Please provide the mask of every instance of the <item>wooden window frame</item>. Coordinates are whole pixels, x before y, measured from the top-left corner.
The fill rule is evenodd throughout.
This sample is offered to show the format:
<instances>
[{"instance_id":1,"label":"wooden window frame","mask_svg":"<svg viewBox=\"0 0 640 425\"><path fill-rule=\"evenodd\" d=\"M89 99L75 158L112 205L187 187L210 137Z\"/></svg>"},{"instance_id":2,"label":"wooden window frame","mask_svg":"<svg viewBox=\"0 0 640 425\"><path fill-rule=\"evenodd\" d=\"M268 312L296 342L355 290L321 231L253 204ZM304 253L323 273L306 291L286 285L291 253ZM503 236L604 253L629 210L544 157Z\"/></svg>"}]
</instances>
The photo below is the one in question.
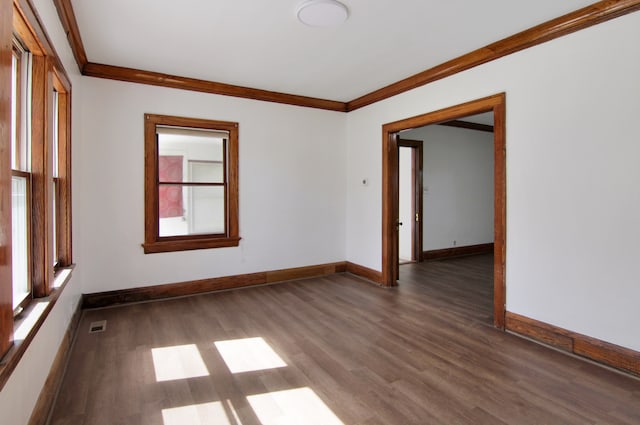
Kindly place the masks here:
<instances>
[{"instance_id":1,"label":"wooden window frame","mask_svg":"<svg viewBox=\"0 0 640 425\"><path fill-rule=\"evenodd\" d=\"M53 216L56 221L54 238L56 257L54 261L54 274L61 269L72 265L72 245L71 240L72 236L71 219L71 102L70 87L66 82L64 77L54 66L52 76L53 91L57 92L57 108L51 108L59 113L57 117L51 117L52 123L56 118L58 122L57 146L58 150L57 155L57 175L53 175L53 169L51 180L56 182L52 194L55 198L54 206L56 210ZM56 96L52 96L52 101L56 100ZM51 128L55 127L51 124Z\"/></svg>"},{"instance_id":2,"label":"wooden window frame","mask_svg":"<svg viewBox=\"0 0 640 425\"><path fill-rule=\"evenodd\" d=\"M12 102L11 95L12 55L17 55L22 50L29 53L29 90L26 98L22 90L16 93L17 100L22 103L20 109L28 108L28 127L19 129L28 133L30 145L24 157L21 151L17 170L13 170L11 136L14 125L9 108L1 108L0 117L0 357L6 355L0 364L0 389L7 380L70 276L70 272L59 273L54 268L52 245L56 239L63 241L57 244L60 254L59 267L72 267L71 244L71 82L36 12L29 1L0 2L0 36L3 46L0 50L0 97L6 106ZM31 295L17 309L13 310L11 194L11 175L28 176L28 264ZM60 116L59 131L59 213L60 218L56 227L58 237L53 235L53 160L52 107L54 87L63 94L64 105L60 105L64 111ZM23 341L14 344L14 328L32 309L32 300L47 297L48 306L32 327ZM21 311L21 317L14 321L14 314Z\"/></svg>"},{"instance_id":3,"label":"wooden window frame","mask_svg":"<svg viewBox=\"0 0 640 425\"><path fill-rule=\"evenodd\" d=\"M145 149L145 240L142 246L146 254L153 253L228 247L234 247L239 245L238 207L238 139L239 126L237 122L232 122L191 118L152 114L145 114L144 119ZM169 236L159 236L159 213L158 144L156 130L157 126L170 126L208 130L226 131L229 135L225 148L225 234L213 234Z\"/></svg>"},{"instance_id":4,"label":"wooden window frame","mask_svg":"<svg viewBox=\"0 0 640 425\"><path fill-rule=\"evenodd\" d=\"M21 94L23 83L23 69L24 65L23 60L24 49L15 38L12 45L12 59L16 58L17 65L16 70L17 79L16 84L17 97L16 102L16 112L15 123L21 123L22 119L23 100ZM21 145L22 129L19 124L16 129L12 127L12 137L15 131L15 143L12 144L11 149L16 152L17 163L19 168L23 161L21 149ZM13 158L11 158L12 162L12 169L13 167Z\"/></svg>"},{"instance_id":5,"label":"wooden window frame","mask_svg":"<svg viewBox=\"0 0 640 425\"><path fill-rule=\"evenodd\" d=\"M27 191L26 197L27 207L27 258L32 259L31 245L32 247L31 240L33 239L32 230L32 217L33 213L32 209L31 184L31 173L26 171L17 170L13 169L11 172L12 177L21 177L26 179ZM33 288L31 280L31 265L28 261L27 268L28 284L29 294L16 306L14 306L14 316L24 310L33 299ZM13 281L12 283L12 289L13 287Z\"/></svg>"}]
</instances>

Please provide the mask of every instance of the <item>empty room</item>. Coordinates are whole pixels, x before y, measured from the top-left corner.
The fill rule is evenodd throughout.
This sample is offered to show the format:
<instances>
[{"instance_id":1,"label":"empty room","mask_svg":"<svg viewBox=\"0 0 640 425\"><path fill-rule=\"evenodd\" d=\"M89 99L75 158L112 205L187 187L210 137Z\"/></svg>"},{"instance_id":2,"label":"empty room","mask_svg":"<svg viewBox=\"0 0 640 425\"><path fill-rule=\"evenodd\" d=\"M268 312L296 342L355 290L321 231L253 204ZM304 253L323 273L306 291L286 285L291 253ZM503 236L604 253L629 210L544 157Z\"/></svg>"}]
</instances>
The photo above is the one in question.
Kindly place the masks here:
<instances>
[{"instance_id":1,"label":"empty room","mask_svg":"<svg viewBox=\"0 0 640 425\"><path fill-rule=\"evenodd\" d=\"M636 264L640 254L640 128L635 124L640 108L640 0L488 1L277 0L273 1L0 0L0 423L8 425L138 424L309 425L450 424L640 424L640 285Z\"/></svg>"}]
</instances>

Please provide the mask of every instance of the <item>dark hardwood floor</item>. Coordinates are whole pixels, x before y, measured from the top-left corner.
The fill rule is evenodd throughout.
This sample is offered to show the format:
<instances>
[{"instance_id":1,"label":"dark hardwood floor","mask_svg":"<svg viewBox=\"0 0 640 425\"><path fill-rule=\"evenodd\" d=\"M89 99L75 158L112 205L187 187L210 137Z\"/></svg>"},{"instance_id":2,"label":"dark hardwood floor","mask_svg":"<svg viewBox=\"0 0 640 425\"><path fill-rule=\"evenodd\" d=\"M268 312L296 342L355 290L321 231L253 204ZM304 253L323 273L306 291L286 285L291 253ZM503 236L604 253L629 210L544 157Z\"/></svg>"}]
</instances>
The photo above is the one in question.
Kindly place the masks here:
<instances>
[{"instance_id":1,"label":"dark hardwood floor","mask_svg":"<svg viewBox=\"0 0 640 425\"><path fill-rule=\"evenodd\" d=\"M401 286L386 290L346 274L164 301L85 311L63 384L51 417L51 424L142 424L165 425L224 424L351 425L420 424L640 424L640 381L492 328L491 255L482 255L401 266ZM90 322L107 320L105 332L88 334Z\"/></svg>"}]
</instances>

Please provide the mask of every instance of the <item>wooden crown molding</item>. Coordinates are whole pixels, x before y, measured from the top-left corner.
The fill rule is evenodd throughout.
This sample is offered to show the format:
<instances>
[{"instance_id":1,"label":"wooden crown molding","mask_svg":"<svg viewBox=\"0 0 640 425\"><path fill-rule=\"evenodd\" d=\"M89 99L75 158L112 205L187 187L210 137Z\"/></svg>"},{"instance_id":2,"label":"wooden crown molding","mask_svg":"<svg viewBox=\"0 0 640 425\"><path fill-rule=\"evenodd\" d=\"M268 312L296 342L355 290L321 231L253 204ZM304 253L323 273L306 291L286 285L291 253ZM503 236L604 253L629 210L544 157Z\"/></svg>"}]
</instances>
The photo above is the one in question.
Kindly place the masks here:
<instances>
[{"instance_id":1,"label":"wooden crown molding","mask_svg":"<svg viewBox=\"0 0 640 425\"><path fill-rule=\"evenodd\" d=\"M74 11L71 4L71 0L52 0L57 10L58 15L66 34L74 56L80 70L82 72L88 61L85 49L81 37Z\"/></svg>"},{"instance_id":2,"label":"wooden crown molding","mask_svg":"<svg viewBox=\"0 0 640 425\"><path fill-rule=\"evenodd\" d=\"M438 124L438 125L459 128L474 130L487 132L492 133L494 132L494 127L491 125L482 124L459 120L453 120Z\"/></svg>"},{"instance_id":3,"label":"wooden crown molding","mask_svg":"<svg viewBox=\"0 0 640 425\"><path fill-rule=\"evenodd\" d=\"M329 110L333 111L346 112L346 104L342 102L288 94L197 79L177 76L155 72L88 62L82 68L83 75L94 77L166 87L249 99Z\"/></svg>"},{"instance_id":4,"label":"wooden crown molding","mask_svg":"<svg viewBox=\"0 0 640 425\"><path fill-rule=\"evenodd\" d=\"M604 0L536 26L426 70L348 102L335 101L268 91L215 82L109 65L89 63L81 38L74 12L70 0L54 0L62 24L69 40L70 45L82 74L88 76L202 92L336 111L349 112L427 84L499 58L618 17L640 10L640 0ZM31 0L14 0L22 2Z\"/></svg>"},{"instance_id":5,"label":"wooden crown molding","mask_svg":"<svg viewBox=\"0 0 640 425\"><path fill-rule=\"evenodd\" d=\"M598 2L526 30L458 57L348 102L348 111L352 111L452 75L516 52L520 51L629 13L640 10L640 0L609 0Z\"/></svg>"},{"instance_id":6,"label":"wooden crown molding","mask_svg":"<svg viewBox=\"0 0 640 425\"><path fill-rule=\"evenodd\" d=\"M31 0L13 0L14 8L14 17L13 21L19 36L24 38L23 41L27 42L29 48L35 55L46 56L51 60L58 76L68 90L71 88L71 82L64 66L51 41L39 15Z\"/></svg>"},{"instance_id":7,"label":"wooden crown molding","mask_svg":"<svg viewBox=\"0 0 640 425\"><path fill-rule=\"evenodd\" d=\"M72 5L70 0L54 0L61 23L65 31L76 61L82 74L86 76L180 89L278 103L329 110L333 111L346 112L346 103L342 102L288 94L198 79L184 77L143 70L90 62L87 56Z\"/></svg>"}]
</instances>

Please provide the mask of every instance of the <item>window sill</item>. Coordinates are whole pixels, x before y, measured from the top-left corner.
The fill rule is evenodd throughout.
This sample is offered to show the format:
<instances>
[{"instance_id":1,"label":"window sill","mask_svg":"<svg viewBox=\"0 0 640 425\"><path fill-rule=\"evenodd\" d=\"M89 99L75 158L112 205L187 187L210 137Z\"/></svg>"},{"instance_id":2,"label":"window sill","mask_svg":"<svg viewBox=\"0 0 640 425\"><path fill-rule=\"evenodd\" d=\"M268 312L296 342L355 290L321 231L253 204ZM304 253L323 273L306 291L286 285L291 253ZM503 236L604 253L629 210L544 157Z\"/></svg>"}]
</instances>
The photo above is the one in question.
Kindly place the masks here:
<instances>
[{"instance_id":1,"label":"window sill","mask_svg":"<svg viewBox=\"0 0 640 425\"><path fill-rule=\"evenodd\" d=\"M25 352L56 303L71 277L74 265L64 268L60 268L56 274L51 293L48 297L34 299L20 315L14 321L14 327L13 331L14 337L13 344L9 351L0 361L0 391L2 389L17 366Z\"/></svg>"},{"instance_id":2,"label":"window sill","mask_svg":"<svg viewBox=\"0 0 640 425\"><path fill-rule=\"evenodd\" d=\"M229 238L217 238L190 240L175 240L169 241L151 242L142 244L145 254L167 252L214 248L231 247L237 247L241 238L239 237L233 237Z\"/></svg>"}]
</instances>

